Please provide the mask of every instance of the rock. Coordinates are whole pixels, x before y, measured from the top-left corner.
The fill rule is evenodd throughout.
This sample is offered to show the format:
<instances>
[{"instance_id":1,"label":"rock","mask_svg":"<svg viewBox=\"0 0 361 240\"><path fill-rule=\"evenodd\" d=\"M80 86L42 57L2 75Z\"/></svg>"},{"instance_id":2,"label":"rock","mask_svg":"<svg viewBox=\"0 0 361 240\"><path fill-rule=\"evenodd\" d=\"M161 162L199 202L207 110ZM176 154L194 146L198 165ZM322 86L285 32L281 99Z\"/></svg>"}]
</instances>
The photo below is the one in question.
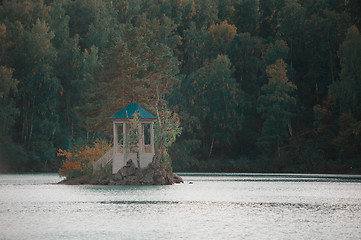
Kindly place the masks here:
<instances>
[{"instance_id":1,"label":"rock","mask_svg":"<svg viewBox=\"0 0 361 240\"><path fill-rule=\"evenodd\" d=\"M92 185L96 185L99 184L99 181L97 177L93 177L89 180L88 184Z\"/></svg>"},{"instance_id":2,"label":"rock","mask_svg":"<svg viewBox=\"0 0 361 240\"><path fill-rule=\"evenodd\" d=\"M69 179L62 180L62 181L58 183L60 184L73 185L79 185L88 184L90 180L90 176L88 175L84 175L82 176L81 176Z\"/></svg>"},{"instance_id":3,"label":"rock","mask_svg":"<svg viewBox=\"0 0 361 240\"><path fill-rule=\"evenodd\" d=\"M114 174L112 178L114 181L121 181L123 178L122 174L118 171L118 173Z\"/></svg>"},{"instance_id":4,"label":"rock","mask_svg":"<svg viewBox=\"0 0 361 240\"><path fill-rule=\"evenodd\" d=\"M154 176L153 172L148 172L144 174L140 180L140 184L145 185L153 185L154 179L153 181L153 176Z\"/></svg>"},{"instance_id":5,"label":"rock","mask_svg":"<svg viewBox=\"0 0 361 240\"><path fill-rule=\"evenodd\" d=\"M83 184L102 185L170 185L176 183L183 183L183 179L176 174L167 172L163 169L154 165L150 164L147 168L141 169L136 169L135 165L131 159L130 159L124 167L120 169L117 173L110 176L106 175L109 173L104 174L86 175L71 179L59 182L60 184L77 185Z\"/></svg>"},{"instance_id":6,"label":"rock","mask_svg":"<svg viewBox=\"0 0 361 240\"><path fill-rule=\"evenodd\" d=\"M158 169L154 171L153 182L154 185L164 185L169 184L169 182L167 178L166 177L166 172L164 170Z\"/></svg>"},{"instance_id":7,"label":"rock","mask_svg":"<svg viewBox=\"0 0 361 240\"><path fill-rule=\"evenodd\" d=\"M182 178L178 175L174 173L173 174L172 172L171 177L173 181L171 182L176 183L180 184L178 183L184 183Z\"/></svg>"},{"instance_id":8,"label":"rock","mask_svg":"<svg viewBox=\"0 0 361 240\"><path fill-rule=\"evenodd\" d=\"M117 182L112 179L110 179L108 185L117 185Z\"/></svg>"},{"instance_id":9,"label":"rock","mask_svg":"<svg viewBox=\"0 0 361 240\"><path fill-rule=\"evenodd\" d=\"M128 160L127 164L118 171L122 176L123 177L132 176L136 174L136 169L135 165L132 160L131 158L130 160Z\"/></svg>"},{"instance_id":10,"label":"rock","mask_svg":"<svg viewBox=\"0 0 361 240\"><path fill-rule=\"evenodd\" d=\"M184 183L183 179L178 175L174 173L172 174L173 176L174 181L175 179L175 183Z\"/></svg>"},{"instance_id":11,"label":"rock","mask_svg":"<svg viewBox=\"0 0 361 240\"><path fill-rule=\"evenodd\" d=\"M107 177L99 179L99 181L98 181L100 185L108 185L110 181L111 180Z\"/></svg>"},{"instance_id":12,"label":"rock","mask_svg":"<svg viewBox=\"0 0 361 240\"><path fill-rule=\"evenodd\" d=\"M127 185L139 185L138 177L136 176L129 176L125 178L124 179L124 184Z\"/></svg>"}]
</instances>

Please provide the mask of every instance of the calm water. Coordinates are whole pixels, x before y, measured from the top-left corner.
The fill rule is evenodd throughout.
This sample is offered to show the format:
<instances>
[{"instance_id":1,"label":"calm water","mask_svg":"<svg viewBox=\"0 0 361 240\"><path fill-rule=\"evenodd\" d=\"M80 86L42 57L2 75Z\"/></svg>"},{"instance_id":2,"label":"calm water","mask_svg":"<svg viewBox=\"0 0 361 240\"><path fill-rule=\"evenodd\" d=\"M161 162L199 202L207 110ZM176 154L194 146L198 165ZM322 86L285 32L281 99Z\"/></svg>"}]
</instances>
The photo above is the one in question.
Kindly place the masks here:
<instances>
[{"instance_id":1,"label":"calm water","mask_svg":"<svg viewBox=\"0 0 361 240\"><path fill-rule=\"evenodd\" d=\"M61 180L56 174L18 174L16 175L0 175L0 239L162 239L279 239L361 239L361 176L315 175L297 175L225 174L221 175L203 174L181 174L186 184L169 186L69 186L53 184Z\"/></svg>"}]
</instances>

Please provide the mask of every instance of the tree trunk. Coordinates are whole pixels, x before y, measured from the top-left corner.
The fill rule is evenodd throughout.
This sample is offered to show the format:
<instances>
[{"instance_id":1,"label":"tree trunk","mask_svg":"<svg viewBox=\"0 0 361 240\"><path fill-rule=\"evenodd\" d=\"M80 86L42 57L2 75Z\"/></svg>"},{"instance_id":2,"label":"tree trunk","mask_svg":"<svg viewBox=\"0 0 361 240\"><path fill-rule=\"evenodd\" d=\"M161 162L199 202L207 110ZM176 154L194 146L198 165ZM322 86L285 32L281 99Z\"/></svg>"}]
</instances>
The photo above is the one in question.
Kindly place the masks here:
<instances>
[{"instance_id":1,"label":"tree trunk","mask_svg":"<svg viewBox=\"0 0 361 240\"><path fill-rule=\"evenodd\" d=\"M122 108L126 107L125 106L125 95L124 97L125 93L125 88L124 84L125 80L124 71L121 71L121 76L122 90L121 89L122 93Z\"/></svg>"},{"instance_id":2,"label":"tree trunk","mask_svg":"<svg viewBox=\"0 0 361 240\"><path fill-rule=\"evenodd\" d=\"M139 150L137 153L137 164L139 170L140 168L140 161Z\"/></svg>"},{"instance_id":3,"label":"tree trunk","mask_svg":"<svg viewBox=\"0 0 361 240\"><path fill-rule=\"evenodd\" d=\"M212 139L209 153L208 158L209 160L210 158L213 150L214 140L214 136L212 136Z\"/></svg>"},{"instance_id":4,"label":"tree trunk","mask_svg":"<svg viewBox=\"0 0 361 240\"><path fill-rule=\"evenodd\" d=\"M293 135L292 127L290 123L287 124L290 136L292 137Z\"/></svg>"},{"instance_id":5,"label":"tree trunk","mask_svg":"<svg viewBox=\"0 0 361 240\"><path fill-rule=\"evenodd\" d=\"M34 113L32 113L30 126L29 141L30 142L32 137L33 127L33 125Z\"/></svg>"}]
</instances>

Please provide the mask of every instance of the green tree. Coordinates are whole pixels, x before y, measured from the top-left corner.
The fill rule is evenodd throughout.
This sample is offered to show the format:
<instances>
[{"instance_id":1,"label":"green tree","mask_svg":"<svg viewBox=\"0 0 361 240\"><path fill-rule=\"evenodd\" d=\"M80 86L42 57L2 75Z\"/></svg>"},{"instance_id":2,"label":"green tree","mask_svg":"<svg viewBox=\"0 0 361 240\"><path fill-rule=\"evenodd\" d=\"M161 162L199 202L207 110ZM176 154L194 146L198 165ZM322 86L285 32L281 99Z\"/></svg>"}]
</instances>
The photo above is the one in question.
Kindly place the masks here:
<instances>
[{"instance_id":1,"label":"green tree","mask_svg":"<svg viewBox=\"0 0 361 240\"><path fill-rule=\"evenodd\" d=\"M139 29L128 24L122 26L122 40L120 40L107 50L102 60L103 66L100 70L88 95L88 100L91 106L83 112L87 118L88 126L92 126L93 130L100 131L107 129L108 124L106 119L113 114L115 110L132 102L136 102L153 111L155 103L166 98L178 82L176 75L178 71L177 61L173 56L172 52L166 45L157 43L151 43L147 36L143 36L139 33Z\"/></svg>"},{"instance_id":2,"label":"green tree","mask_svg":"<svg viewBox=\"0 0 361 240\"><path fill-rule=\"evenodd\" d=\"M348 29L345 40L340 47L338 54L339 55L341 64L340 81L336 81L330 86L329 91L329 100L337 101L341 112L350 112L359 120L361 116L361 48L361 34L356 26L353 26Z\"/></svg>"},{"instance_id":3,"label":"green tree","mask_svg":"<svg viewBox=\"0 0 361 240\"><path fill-rule=\"evenodd\" d=\"M207 149L207 153L206 157L210 158L213 152L214 147L225 147L230 149L234 135L234 131L240 129L241 125L241 117L243 94L240 90L235 80L232 76L233 72L229 58L225 55L218 55L218 57L200 69L187 80L189 84L182 86L184 88L183 93L187 100L189 115L192 116L189 120L194 121L193 128L184 127L183 129L197 133L198 138L202 140L203 149Z\"/></svg>"},{"instance_id":4,"label":"green tree","mask_svg":"<svg viewBox=\"0 0 361 240\"><path fill-rule=\"evenodd\" d=\"M358 28L354 25L348 29L345 40L342 43L338 52L341 64L340 81L335 81L329 88L328 97L338 108L340 114L338 120L338 126L339 128L337 137L334 140L334 144L339 148L339 159L343 161L344 164L347 159L357 158L360 154L359 147L361 144L361 140L359 134L359 127L361 119L361 48L361 35Z\"/></svg>"},{"instance_id":5,"label":"green tree","mask_svg":"<svg viewBox=\"0 0 361 240\"><path fill-rule=\"evenodd\" d=\"M207 57L207 50L209 46L207 48L207 43L209 43L211 39L208 29L204 27L198 29L194 22L191 22L189 28L184 31L184 38L182 47L183 49L182 60L183 58L182 67L182 73L187 74L187 75L196 71L201 68L204 62Z\"/></svg>"},{"instance_id":6,"label":"green tree","mask_svg":"<svg viewBox=\"0 0 361 240\"><path fill-rule=\"evenodd\" d=\"M171 111L168 107L166 102L163 102L163 104L158 103L156 106L157 116L158 120L155 125L155 141L156 153L154 158L153 163L157 165L158 164L164 169L169 172L173 172L172 163L172 158L169 153L169 149L175 142L177 137L181 135L182 131L182 127L180 125L180 120L177 113Z\"/></svg>"},{"instance_id":7,"label":"green tree","mask_svg":"<svg viewBox=\"0 0 361 240\"><path fill-rule=\"evenodd\" d=\"M19 115L19 109L15 105L15 99L17 91L17 87L18 81L13 78L12 75L14 70L0 65L0 172L5 173L12 171L22 171L25 169L22 167L26 162L27 160L25 155L20 146L13 142L14 126L16 120Z\"/></svg>"},{"instance_id":8,"label":"green tree","mask_svg":"<svg viewBox=\"0 0 361 240\"><path fill-rule=\"evenodd\" d=\"M360 1L354 0L350 0L345 2L347 11L351 17L352 19L352 21L360 30L361 26L361 17L359 13L361 10L361 5Z\"/></svg>"},{"instance_id":9,"label":"green tree","mask_svg":"<svg viewBox=\"0 0 361 240\"><path fill-rule=\"evenodd\" d=\"M112 1L100 0L90 0L88 1L76 0L74 1L64 1L65 14L70 17L69 26L70 36L73 37L79 34L79 42L81 49L90 49L94 45L102 52L106 47L109 41L114 38L117 38L118 34L117 30L119 27L117 20L117 13L113 6Z\"/></svg>"},{"instance_id":10,"label":"green tree","mask_svg":"<svg viewBox=\"0 0 361 240\"><path fill-rule=\"evenodd\" d=\"M332 141L332 145L336 146L338 151L336 159L342 164L346 164L350 160L354 159L357 160L358 165L361 164L359 157L360 156L360 152L359 148L361 144L361 137L357 134L355 134L355 126L357 126L356 120L350 112L343 112L340 116L337 122L338 128L338 133L336 137ZM352 164L351 165L352 168Z\"/></svg>"},{"instance_id":11,"label":"green tree","mask_svg":"<svg viewBox=\"0 0 361 240\"><path fill-rule=\"evenodd\" d=\"M279 29L278 18L278 14L280 13L280 9L285 5L285 0L259 0L259 36L264 38L275 37Z\"/></svg>"},{"instance_id":12,"label":"green tree","mask_svg":"<svg viewBox=\"0 0 361 240\"><path fill-rule=\"evenodd\" d=\"M83 92L85 88L81 74L81 68L83 61L79 44L79 38L76 34L72 39L70 36L69 25L70 17L66 14L62 3L58 2L50 3L50 9L49 13L50 17L49 24L54 34L54 37L51 42L56 50L56 58L54 62L54 72L61 85L61 90L57 97L56 110L59 116L59 126L56 132L56 139L55 144L61 148L66 149L74 138L79 137L81 131L80 127L80 121L77 117L75 109L81 103Z\"/></svg>"},{"instance_id":13,"label":"green tree","mask_svg":"<svg viewBox=\"0 0 361 240\"><path fill-rule=\"evenodd\" d=\"M265 53L265 61L267 65L270 65L276 63L277 60L280 59L284 59L288 56L289 48L286 42L282 40L277 40L273 43L270 43Z\"/></svg>"},{"instance_id":14,"label":"green tree","mask_svg":"<svg viewBox=\"0 0 361 240\"><path fill-rule=\"evenodd\" d=\"M306 28L307 30L306 12L305 8L296 0L288 0L280 11L279 10L278 19L279 29L277 33L276 37L282 39L286 41L289 47L290 71L293 71L294 65L301 67L305 67L305 61L309 60L308 56L309 52L305 49ZM293 72L290 73L291 81L294 77Z\"/></svg>"},{"instance_id":15,"label":"green tree","mask_svg":"<svg viewBox=\"0 0 361 240\"><path fill-rule=\"evenodd\" d=\"M235 11L234 15L233 16L233 21L235 24L237 28L239 33L243 33L247 32L251 34L255 34L256 33L256 29L259 23L259 0L240 0L239 2L234 5Z\"/></svg>"},{"instance_id":16,"label":"green tree","mask_svg":"<svg viewBox=\"0 0 361 240\"><path fill-rule=\"evenodd\" d=\"M12 75L14 70L0 65L0 145L5 144L11 141L12 132L12 128L15 123L15 118L19 115L19 110L16 108L14 100L11 96L17 92L17 88L18 80L13 79Z\"/></svg>"},{"instance_id":17,"label":"green tree","mask_svg":"<svg viewBox=\"0 0 361 240\"><path fill-rule=\"evenodd\" d=\"M50 30L48 25L38 19L31 29L22 31L23 39L23 44L17 45L17 57L19 60L16 64L14 74L19 81L19 94L18 105L21 110L20 119L18 123L20 141L28 152L32 161L28 168L36 170L49 168L48 161L55 158L54 136L58 125L58 115L56 110L57 96L61 90L61 86L54 73L54 62L56 58L56 51L53 47L51 41L54 37L54 33Z\"/></svg>"},{"instance_id":18,"label":"green tree","mask_svg":"<svg viewBox=\"0 0 361 240\"><path fill-rule=\"evenodd\" d=\"M240 91L244 92L243 106L244 106L243 112L244 116L243 129L238 133L237 142L234 146L233 152L239 154L252 154L257 149L256 144L258 132L260 131L261 121L256 109L257 104L257 100L260 94L260 89L262 85L266 80L264 76L265 74L265 64L263 60L266 44L265 40L258 37L254 37L247 33L238 33L235 37L228 50L230 58L235 69L234 76L238 84ZM237 146L243 146L241 148Z\"/></svg>"},{"instance_id":19,"label":"green tree","mask_svg":"<svg viewBox=\"0 0 361 240\"><path fill-rule=\"evenodd\" d=\"M229 54L235 67L235 77L241 88L245 93L249 102L255 102L259 95L260 90L259 89L263 82L261 77L264 73L264 63L262 57L262 55L265 49L265 43L263 39L257 37L253 37L248 33L241 33L236 35L231 47L229 49Z\"/></svg>"},{"instance_id":20,"label":"green tree","mask_svg":"<svg viewBox=\"0 0 361 240\"><path fill-rule=\"evenodd\" d=\"M292 112L292 107L297 102L293 96L296 86L288 80L287 74L286 65L282 59L280 59L274 64L267 66L266 72L269 79L268 83L262 87L262 94L259 98L258 110L264 120L261 137L259 139L258 145L261 150L271 157L277 156L279 159L281 156L281 148L287 141L287 137L293 134L289 130L289 126L291 122Z\"/></svg>"}]
</instances>

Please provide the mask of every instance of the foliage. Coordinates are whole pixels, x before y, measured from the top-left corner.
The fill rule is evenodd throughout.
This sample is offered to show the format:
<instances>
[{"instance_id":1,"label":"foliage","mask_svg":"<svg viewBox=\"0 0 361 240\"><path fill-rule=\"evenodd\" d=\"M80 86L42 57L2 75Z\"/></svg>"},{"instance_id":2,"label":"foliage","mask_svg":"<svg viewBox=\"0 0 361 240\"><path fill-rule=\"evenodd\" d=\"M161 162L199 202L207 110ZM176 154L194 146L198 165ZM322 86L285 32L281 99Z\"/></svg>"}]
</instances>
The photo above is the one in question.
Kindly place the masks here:
<instances>
[{"instance_id":1,"label":"foliage","mask_svg":"<svg viewBox=\"0 0 361 240\"><path fill-rule=\"evenodd\" d=\"M212 154L214 147L220 147L226 145L233 140L233 136L234 131L241 127L242 103L243 93L239 89L238 85L232 76L233 70L229 58L225 55L220 55L195 73L189 76L186 83L183 87L183 95L187 102L187 119L182 119L187 127L186 131L190 134L196 133L201 135L202 139L202 144L208 153L208 159Z\"/></svg>"},{"instance_id":2,"label":"foliage","mask_svg":"<svg viewBox=\"0 0 361 240\"><path fill-rule=\"evenodd\" d=\"M295 99L292 95L297 88L292 82L289 82L286 73L286 65L282 59L278 59L276 63L268 66L266 70L269 80L268 84L264 85L262 88L262 94L259 99L258 111L262 114L262 118L265 120L262 129L262 134L258 142L261 151L266 152L268 156L272 156L276 152L279 159L281 156L281 148L289 133L292 137L291 127L292 107L295 103Z\"/></svg>"},{"instance_id":3,"label":"foliage","mask_svg":"<svg viewBox=\"0 0 361 240\"><path fill-rule=\"evenodd\" d=\"M176 140L177 136L180 136L182 132L182 128L180 125L180 120L177 114L168 109L166 105L163 105L159 110L157 106L157 114L158 120L154 126L155 130L154 132L155 142L155 147L156 151L155 160L164 169L169 172L172 172L172 160L169 154L169 149L173 144Z\"/></svg>"},{"instance_id":4,"label":"foliage","mask_svg":"<svg viewBox=\"0 0 361 240\"><path fill-rule=\"evenodd\" d=\"M340 57L340 62L342 68L340 74L340 81L335 82L330 86L329 95L329 99L339 102L340 110L342 112L352 112L354 116L359 117L361 113L359 106L361 105L361 34L356 26L353 26L348 29L345 40L340 47L338 53Z\"/></svg>"},{"instance_id":5,"label":"foliage","mask_svg":"<svg viewBox=\"0 0 361 240\"><path fill-rule=\"evenodd\" d=\"M360 48L361 44L360 31L361 24L360 5L357 0L343 1L326 0L310 1L288 0L192 0L183 1L159 0L142 1L138 0L56 0L2 0L0 4L0 131L1 155L6 156L7 168L22 171L55 171L62 164L56 156L57 149L69 150L75 139L83 138L87 145L99 137L111 137L111 125L107 119L115 112L131 102L136 102L159 116L167 109L177 113L183 132L168 150L177 169L206 171L219 169L241 171L348 171L353 173L359 171L361 151L360 136L361 109L360 98ZM270 66L277 66L275 71L287 81L270 81ZM277 94L283 98L278 101L267 101Z\"/></svg>"},{"instance_id":6,"label":"foliage","mask_svg":"<svg viewBox=\"0 0 361 240\"><path fill-rule=\"evenodd\" d=\"M212 37L213 43L214 44L219 47L221 52L224 52L226 48L232 41L236 34L237 30L237 29L234 25L228 24L226 20L218 24L211 25L210 28L210 32Z\"/></svg>"},{"instance_id":7,"label":"foliage","mask_svg":"<svg viewBox=\"0 0 361 240\"><path fill-rule=\"evenodd\" d=\"M139 138L140 140L142 136L140 134L142 133L138 130L140 130L140 126L139 113L134 113L133 116L133 118L129 119L129 130L125 140L125 145L127 152L126 151L126 156L131 152L138 152L139 150Z\"/></svg>"},{"instance_id":8,"label":"foliage","mask_svg":"<svg viewBox=\"0 0 361 240\"><path fill-rule=\"evenodd\" d=\"M130 25L123 25L121 34L122 38L116 42L105 52L102 60L103 66L96 77L94 85L90 86L86 99L90 108L85 108L81 109L83 118L86 118L88 128L100 132L105 130L110 132L109 125L107 121L107 117L111 116L114 112L120 106L124 107L131 102L136 102L149 109L156 98L158 93L165 94L169 94L178 81L175 75L178 71L177 62L166 45L157 43L150 43L147 34Z\"/></svg>"},{"instance_id":9,"label":"foliage","mask_svg":"<svg viewBox=\"0 0 361 240\"><path fill-rule=\"evenodd\" d=\"M63 159L62 165L59 171L59 176L65 176L69 179L79 176L84 175L91 174L93 171L93 163L106 153L110 149L111 145L106 141L102 139L97 139L91 146L87 145L79 145L81 146L76 145L72 147L69 151L60 149L58 151L57 156Z\"/></svg>"},{"instance_id":10,"label":"foliage","mask_svg":"<svg viewBox=\"0 0 361 240\"><path fill-rule=\"evenodd\" d=\"M0 144L11 140L11 133L10 131L15 122L15 118L18 116L19 112L15 105L14 101L9 95L17 93L17 87L18 81L12 78L13 73L13 69L9 69L3 66L0 66L0 110L1 108L0 115Z\"/></svg>"}]
</instances>

